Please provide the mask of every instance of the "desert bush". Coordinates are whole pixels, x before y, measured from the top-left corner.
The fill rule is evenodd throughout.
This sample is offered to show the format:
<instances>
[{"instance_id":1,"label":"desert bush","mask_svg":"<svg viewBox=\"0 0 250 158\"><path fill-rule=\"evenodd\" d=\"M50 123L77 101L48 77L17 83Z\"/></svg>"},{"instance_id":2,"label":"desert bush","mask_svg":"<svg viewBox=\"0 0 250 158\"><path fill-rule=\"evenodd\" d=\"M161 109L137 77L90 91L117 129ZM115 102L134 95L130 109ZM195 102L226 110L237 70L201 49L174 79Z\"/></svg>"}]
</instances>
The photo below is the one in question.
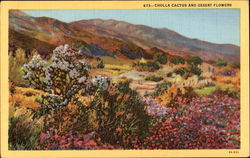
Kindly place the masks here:
<instances>
[{"instance_id":1,"label":"desert bush","mask_svg":"<svg viewBox=\"0 0 250 158\"><path fill-rule=\"evenodd\" d=\"M171 63L172 63L176 65L181 64L185 64L185 60L181 57L179 56L174 57L171 61Z\"/></svg>"},{"instance_id":2,"label":"desert bush","mask_svg":"<svg viewBox=\"0 0 250 158\"><path fill-rule=\"evenodd\" d=\"M234 62L230 64L231 67L235 69L240 69L240 62Z\"/></svg>"},{"instance_id":3,"label":"desert bush","mask_svg":"<svg viewBox=\"0 0 250 158\"><path fill-rule=\"evenodd\" d=\"M156 62L136 62L138 63L134 63L133 66L133 68L134 66L136 70L141 71L150 71L150 72L160 69L159 63L158 65Z\"/></svg>"},{"instance_id":4,"label":"desert bush","mask_svg":"<svg viewBox=\"0 0 250 158\"><path fill-rule=\"evenodd\" d=\"M190 57L187 61L187 63L193 67L197 67L197 66L202 64L202 62L203 62L201 58L197 56L194 56Z\"/></svg>"},{"instance_id":5,"label":"desert bush","mask_svg":"<svg viewBox=\"0 0 250 158\"><path fill-rule=\"evenodd\" d=\"M54 109L53 110L49 109L43 105L35 112L35 117L45 116L44 117L45 122L44 126L44 130L42 131L46 131L52 128L58 129L59 133L64 134L65 134L71 131L75 131L75 132L84 134L90 132L94 129L90 127L88 123L90 112L85 105L78 101L70 103L66 106L64 106L58 107Z\"/></svg>"},{"instance_id":6,"label":"desert bush","mask_svg":"<svg viewBox=\"0 0 250 158\"><path fill-rule=\"evenodd\" d=\"M157 101L161 104L165 106L169 105L169 104L179 93L179 88L175 85L172 86L167 89L168 90L162 93L162 94L157 97Z\"/></svg>"},{"instance_id":7,"label":"desert bush","mask_svg":"<svg viewBox=\"0 0 250 158\"><path fill-rule=\"evenodd\" d=\"M188 72L192 73L199 76L200 74L201 76L202 70L200 68L196 67L192 67L188 69Z\"/></svg>"},{"instance_id":8,"label":"desert bush","mask_svg":"<svg viewBox=\"0 0 250 158\"><path fill-rule=\"evenodd\" d=\"M193 73L191 74L200 75L202 72L203 71L199 68L195 66L193 67L194 66L190 67L186 67L188 68L184 67L178 68L173 71L175 74L182 76L186 74Z\"/></svg>"},{"instance_id":9,"label":"desert bush","mask_svg":"<svg viewBox=\"0 0 250 158\"><path fill-rule=\"evenodd\" d=\"M22 107L13 107L13 106L10 108L16 108L9 111L15 111L11 113L10 112L9 125L9 133L8 137L9 147L10 150L29 150L40 149L39 144L38 139L39 141L39 135L43 128L43 118L33 120L33 112L30 110L26 108Z\"/></svg>"},{"instance_id":10,"label":"desert bush","mask_svg":"<svg viewBox=\"0 0 250 158\"><path fill-rule=\"evenodd\" d=\"M167 62L167 57L163 55L154 55L154 57L153 57L155 61L160 63L161 64L166 64Z\"/></svg>"},{"instance_id":11,"label":"desert bush","mask_svg":"<svg viewBox=\"0 0 250 158\"><path fill-rule=\"evenodd\" d=\"M146 80L158 82L164 79L161 77L153 76L149 76L144 79Z\"/></svg>"},{"instance_id":12,"label":"desert bush","mask_svg":"<svg viewBox=\"0 0 250 158\"><path fill-rule=\"evenodd\" d=\"M164 81L163 83L157 84L153 93L149 95L153 96L151 97L156 97L160 95L166 91L167 91L169 87L171 87L172 84L170 82Z\"/></svg>"},{"instance_id":13,"label":"desert bush","mask_svg":"<svg viewBox=\"0 0 250 158\"><path fill-rule=\"evenodd\" d=\"M104 68L105 67L104 62L101 58L97 58L98 64L97 63L97 68Z\"/></svg>"},{"instance_id":14,"label":"desert bush","mask_svg":"<svg viewBox=\"0 0 250 158\"><path fill-rule=\"evenodd\" d=\"M183 76L186 72L187 74L188 69L187 71L187 68L182 67L182 68L175 69L173 72L178 75Z\"/></svg>"},{"instance_id":15,"label":"desert bush","mask_svg":"<svg viewBox=\"0 0 250 158\"><path fill-rule=\"evenodd\" d=\"M9 52L9 79L10 81L15 83L17 85L21 85L25 84L25 81L22 76L23 76L22 67L23 64L27 62L27 60L25 56L25 51L22 49L20 48L16 50L15 53L11 52Z\"/></svg>"},{"instance_id":16,"label":"desert bush","mask_svg":"<svg viewBox=\"0 0 250 158\"><path fill-rule=\"evenodd\" d=\"M221 59L217 60L214 64L214 66L223 67L223 66L227 66L227 62L225 60Z\"/></svg>"},{"instance_id":17,"label":"desert bush","mask_svg":"<svg viewBox=\"0 0 250 158\"><path fill-rule=\"evenodd\" d=\"M172 74L174 73L170 72L169 73L168 72L166 76L168 77L172 77Z\"/></svg>"},{"instance_id":18,"label":"desert bush","mask_svg":"<svg viewBox=\"0 0 250 158\"><path fill-rule=\"evenodd\" d=\"M132 141L134 137L143 134L141 133L147 129L148 117L146 113L146 109L145 104L140 103L140 99L137 95L136 91L129 88L129 81L125 81L117 84L112 84L106 89L97 89L93 100L89 106L93 111L94 116L92 118L92 122L98 123L95 130L98 134L101 139L110 144L115 145L121 146L129 149L132 145Z\"/></svg>"}]
</instances>

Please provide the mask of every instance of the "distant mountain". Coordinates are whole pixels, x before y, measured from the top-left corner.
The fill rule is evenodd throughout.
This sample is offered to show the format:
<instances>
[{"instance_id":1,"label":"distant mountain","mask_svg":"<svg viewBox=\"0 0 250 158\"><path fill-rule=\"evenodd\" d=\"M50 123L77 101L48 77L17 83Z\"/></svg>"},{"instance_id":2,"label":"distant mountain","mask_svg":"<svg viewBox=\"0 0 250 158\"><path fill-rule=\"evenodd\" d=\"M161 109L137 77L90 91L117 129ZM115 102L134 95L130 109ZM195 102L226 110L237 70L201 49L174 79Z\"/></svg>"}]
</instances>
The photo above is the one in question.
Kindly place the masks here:
<instances>
[{"instance_id":1,"label":"distant mountain","mask_svg":"<svg viewBox=\"0 0 250 158\"><path fill-rule=\"evenodd\" d=\"M151 58L145 50L130 42L122 41L118 39L108 38L87 32L84 28L73 26L64 22L60 21L56 19L45 17L40 17L36 18L25 14L18 10L12 10L9 15L10 15L9 31L10 43L12 43L10 47L26 47L23 49L31 49L31 46L27 47L28 43L38 43L42 45L46 43L51 46L55 47L49 50L51 52L57 46L63 44L69 44L81 50L83 53L95 56L108 56L134 59L143 57L146 58ZM34 45L32 49L37 49L40 53L45 54L49 53L40 49ZM18 32L18 36L15 36L15 32Z\"/></svg>"},{"instance_id":2,"label":"distant mountain","mask_svg":"<svg viewBox=\"0 0 250 158\"><path fill-rule=\"evenodd\" d=\"M92 20L82 20L70 23L72 24L81 26L86 28L90 32L108 37L118 38L122 40L131 41L144 49L148 49L152 47L158 47L166 51L170 51L182 53L192 55L197 55L203 58L208 60L221 58L225 59L229 61L239 61L240 50L239 46L234 45L230 44L217 44L196 39L191 39L181 35L171 30L164 28L154 28L143 25L135 25L127 22L114 20L90 19Z\"/></svg>"},{"instance_id":3,"label":"distant mountain","mask_svg":"<svg viewBox=\"0 0 250 158\"><path fill-rule=\"evenodd\" d=\"M185 57L192 55L197 55L206 60L214 60L222 58L228 61L239 61L239 53L240 49L238 46L227 44L216 44L203 41L196 39L191 39L183 36L173 31L164 28L164 29L153 28L142 25L136 25L121 21L96 19L90 20L84 20L68 23L63 22L59 20L47 17L38 17L38 18L30 16L18 10L11 10L9 13L9 40L10 50L19 47L23 48L28 51L36 48L41 54L46 55L50 53L56 46L67 43L79 49L88 56L106 56L135 59L143 57L148 59L152 58L154 54L170 55L179 55Z\"/></svg>"}]
</instances>

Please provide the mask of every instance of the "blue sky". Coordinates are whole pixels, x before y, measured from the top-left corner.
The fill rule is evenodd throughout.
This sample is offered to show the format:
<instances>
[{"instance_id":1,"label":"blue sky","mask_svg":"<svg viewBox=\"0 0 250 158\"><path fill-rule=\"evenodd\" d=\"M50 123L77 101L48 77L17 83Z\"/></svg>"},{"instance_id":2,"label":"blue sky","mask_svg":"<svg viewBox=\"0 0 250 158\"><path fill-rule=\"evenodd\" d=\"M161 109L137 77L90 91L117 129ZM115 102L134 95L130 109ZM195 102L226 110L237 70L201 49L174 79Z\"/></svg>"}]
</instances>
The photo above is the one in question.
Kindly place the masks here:
<instances>
[{"instance_id":1,"label":"blue sky","mask_svg":"<svg viewBox=\"0 0 250 158\"><path fill-rule=\"evenodd\" d=\"M191 38L195 38L215 43L227 43L239 45L240 41L240 9L167 9L152 10L146 9L148 10L22 10L28 14L37 17L45 16L55 18L65 22L70 22L85 19L92 19L96 18L107 19L112 19L124 21L129 22L135 24L140 24L147 25L152 27L161 28L167 28L175 31L183 35Z\"/></svg>"}]
</instances>

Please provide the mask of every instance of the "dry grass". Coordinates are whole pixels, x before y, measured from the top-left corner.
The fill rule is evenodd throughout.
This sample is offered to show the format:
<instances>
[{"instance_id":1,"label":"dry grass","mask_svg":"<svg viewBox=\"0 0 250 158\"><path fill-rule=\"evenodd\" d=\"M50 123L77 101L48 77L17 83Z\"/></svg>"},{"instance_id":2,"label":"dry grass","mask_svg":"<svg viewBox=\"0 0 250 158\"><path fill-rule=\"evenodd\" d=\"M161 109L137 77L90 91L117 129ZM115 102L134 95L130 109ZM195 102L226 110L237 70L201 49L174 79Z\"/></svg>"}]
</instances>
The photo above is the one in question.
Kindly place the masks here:
<instances>
[{"instance_id":1,"label":"dry grass","mask_svg":"<svg viewBox=\"0 0 250 158\"><path fill-rule=\"evenodd\" d=\"M201 88L206 86L209 85L213 84L214 82L211 78L207 78L200 80L198 76L196 75L190 77L185 80L181 77L178 75L176 75L175 78L171 79L169 79L167 80L175 84L179 87L181 88L186 87Z\"/></svg>"},{"instance_id":2,"label":"dry grass","mask_svg":"<svg viewBox=\"0 0 250 158\"><path fill-rule=\"evenodd\" d=\"M36 109L40 107L40 104L39 103L35 101L35 96L26 96L22 94L17 93L12 95L11 95L9 99L10 104L18 104L20 106L29 108Z\"/></svg>"},{"instance_id":3,"label":"dry grass","mask_svg":"<svg viewBox=\"0 0 250 158\"><path fill-rule=\"evenodd\" d=\"M104 62L106 66L106 64L115 65L133 65L131 64L135 61L134 60L128 59L121 59L105 56L101 57L101 58Z\"/></svg>"},{"instance_id":4,"label":"dry grass","mask_svg":"<svg viewBox=\"0 0 250 158\"><path fill-rule=\"evenodd\" d=\"M44 94L46 93L40 90L38 90L31 88L16 87L15 88L15 92L21 94L25 94L23 95L28 94L29 95L30 94L31 95Z\"/></svg>"},{"instance_id":5,"label":"dry grass","mask_svg":"<svg viewBox=\"0 0 250 158\"><path fill-rule=\"evenodd\" d=\"M16 104L22 107L33 108L31 109L36 109L40 107L40 105L39 103L35 101L36 95L41 94L45 94L45 92L38 90L37 90L30 88L15 87L15 93L11 95L10 94L9 101L10 105Z\"/></svg>"},{"instance_id":6,"label":"dry grass","mask_svg":"<svg viewBox=\"0 0 250 158\"><path fill-rule=\"evenodd\" d=\"M119 65L109 64L105 64L105 69L118 70L132 70L132 66L127 64Z\"/></svg>"},{"instance_id":7,"label":"dry grass","mask_svg":"<svg viewBox=\"0 0 250 158\"><path fill-rule=\"evenodd\" d=\"M228 88L234 90L240 90L240 73L238 69L237 71L236 76L230 76L216 75L216 85L217 85L222 89L226 89Z\"/></svg>"}]
</instances>

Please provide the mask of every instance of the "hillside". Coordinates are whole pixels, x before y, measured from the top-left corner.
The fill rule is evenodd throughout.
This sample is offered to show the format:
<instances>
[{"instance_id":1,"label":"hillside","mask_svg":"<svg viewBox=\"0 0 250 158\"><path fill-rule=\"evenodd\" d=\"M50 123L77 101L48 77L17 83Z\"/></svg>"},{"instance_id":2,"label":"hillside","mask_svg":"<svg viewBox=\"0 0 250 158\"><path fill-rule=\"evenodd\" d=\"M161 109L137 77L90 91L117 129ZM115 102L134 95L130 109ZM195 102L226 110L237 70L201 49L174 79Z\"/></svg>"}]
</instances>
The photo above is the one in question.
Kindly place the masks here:
<instances>
[{"instance_id":1,"label":"hillside","mask_svg":"<svg viewBox=\"0 0 250 158\"><path fill-rule=\"evenodd\" d=\"M36 48L42 54L52 50L55 46L67 43L79 49L84 53L95 56L107 56L134 59L143 57L150 60L154 54L152 52L152 48L158 48L164 52L163 54L168 54L177 55L185 57L192 55L200 56L203 60L212 60L223 59L231 62L238 61L240 57L239 55L240 47L230 44L216 44L196 39L191 39L181 35L171 30L164 28L154 28L142 25L136 25L121 21L96 19L88 20L84 20L68 23L63 22L59 20L47 17L38 17L38 18L30 16L18 10L12 10L10 13L10 39L11 47L23 47L27 45L25 43L29 42L28 51ZM15 33L15 32L17 32L17 37ZM20 38L25 40L19 40ZM11 42L13 41L19 41L17 42ZM36 45L41 45L42 47L38 46Z\"/></svg>"},{"instance_id":2,"label":"hillside","mask_svg":"<svg viewBox=\"0 0 250 158\"><path fill-rule=\"evenodd\" d=\"M96 34L103 35L107 37L111 37L132 41L143 48L148 49L152 47L158 47L166 51L174 52L184 54L197 55L203 58L208 60L213 59L223 58L228 61L235 61L239 60L239 55L240 49L238 46L230 44L217 44L199 40L197 39L191 39L181 35L173 31L166 28L154 28L143 25L137 25L131 24L123 21L111 20L94 19L90 20L83 20L70 23L73 25L78 25L85 28L89 31Z\"/></svg>"},{"instance_id":3,"label":"hillside","mask_svg":"<svg viewBox=\"0 0 250 158\"><path fill-rule=\"evenodd\" d=\"M16 41L16 38L21 38L19 36L24 36L23 39L28 39L24 37L29 37L31 40L45 42L51 45L59 45L67 43L79 49L84 53L96 56L110 56L115 57L130 58L132 59L144 57L145 58L151 58L144 49L130 42L127 42L116 39L95 35L86 31L80 27L72 26L68 24L58 20L52 18L42 17L36 18L23 14L19 11L10 11L10 41ZM22 47L27 42L31 41L22 40L17 43L15 47ZM19 32L19 35L18 37L12 35L13 31ZM38 48L34 46L33 49Z\"/></svg>"}]
</instances>

